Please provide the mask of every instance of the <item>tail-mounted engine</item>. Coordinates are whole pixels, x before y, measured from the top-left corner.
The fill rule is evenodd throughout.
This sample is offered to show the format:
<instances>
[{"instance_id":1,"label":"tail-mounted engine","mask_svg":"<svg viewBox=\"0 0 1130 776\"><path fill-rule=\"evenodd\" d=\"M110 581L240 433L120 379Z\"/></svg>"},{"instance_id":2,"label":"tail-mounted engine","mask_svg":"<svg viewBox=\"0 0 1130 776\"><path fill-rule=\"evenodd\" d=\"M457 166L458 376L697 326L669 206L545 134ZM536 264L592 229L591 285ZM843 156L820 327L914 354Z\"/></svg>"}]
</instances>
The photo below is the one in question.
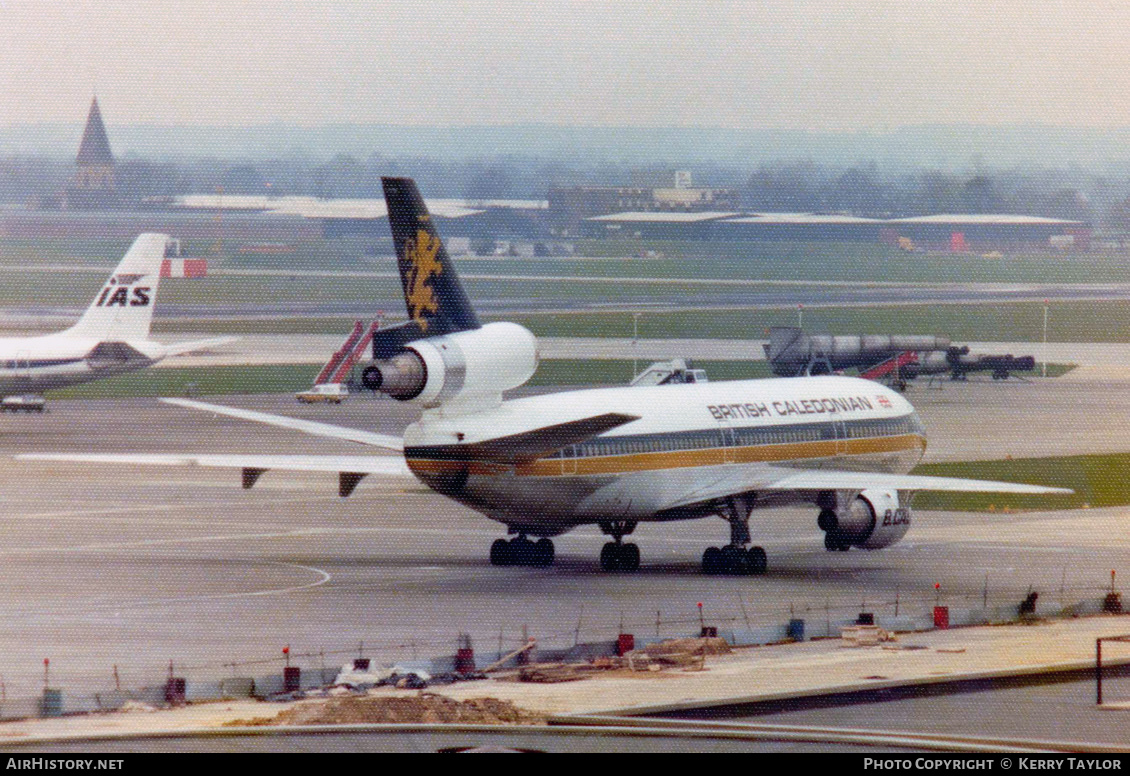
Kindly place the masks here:
<instances>
[{"instance_id":1,"label":"tail-mounted engine","mask_svg":"<svg viewBox=\"0 0 1130 776\"><path fill-rule=\"evenodd\" d=\"M910 507L901 505L897 491L872 489L863 491L833 517L821 515L821 526L828 534L829 544L842 547L853 546L869 550L878 549L892 545L903 537L909 528L911 520Z\"/></svg>"},{"instance_id":2,"label":"tail-mounted engine","mask_svg":"<svg viewBox=\"0 0 1130 776\"><path fill-rule=\"evenodd\" d=\"M362 374L362 385L403 401L414 400L426 406L433 406L459 398L471 396L490 396L520 386L530 379L537 367L537 350L535 336L520 325L503 322L485 324L480 328L412 341L398 354L367 367Z\"/></svg>"}]
</instances>

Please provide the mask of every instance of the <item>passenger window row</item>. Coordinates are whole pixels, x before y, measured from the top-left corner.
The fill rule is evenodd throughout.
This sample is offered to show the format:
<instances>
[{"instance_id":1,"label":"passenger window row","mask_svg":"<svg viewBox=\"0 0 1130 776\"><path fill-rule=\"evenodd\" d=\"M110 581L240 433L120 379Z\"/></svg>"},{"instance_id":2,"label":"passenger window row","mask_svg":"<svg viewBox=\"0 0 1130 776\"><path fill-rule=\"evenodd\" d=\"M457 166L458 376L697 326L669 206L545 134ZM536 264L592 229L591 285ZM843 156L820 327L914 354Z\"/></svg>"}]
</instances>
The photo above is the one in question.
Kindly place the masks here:
<instances>
[{"instance_id":1,"label":"passenger window row","mask_svg":"<svg viewBox=\"0 0 1130 776\"><path fill-rule=\"evenodd\" d=\"M840 425L842 438L855 439L923 433L923 426L915 413L901 418L873 420L850 421L842 424L827 422L776 428L723 428L651 436L597 437L580 444L566 447L553 453L549 458L580 458L707 449L713 449L728 446L752 446L829 441L837 439L836 426Z\"/></svg>"}]
</instances>

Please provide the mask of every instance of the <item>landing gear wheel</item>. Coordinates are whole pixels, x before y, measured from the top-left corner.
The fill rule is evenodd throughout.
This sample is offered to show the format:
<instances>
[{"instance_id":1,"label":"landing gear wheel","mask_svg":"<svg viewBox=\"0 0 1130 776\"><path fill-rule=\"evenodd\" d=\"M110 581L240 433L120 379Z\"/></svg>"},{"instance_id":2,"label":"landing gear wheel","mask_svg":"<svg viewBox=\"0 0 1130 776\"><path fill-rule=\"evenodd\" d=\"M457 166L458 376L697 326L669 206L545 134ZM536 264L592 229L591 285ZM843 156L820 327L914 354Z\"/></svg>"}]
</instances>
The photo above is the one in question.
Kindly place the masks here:
<instances>
[{"instance_id":1,"label":"landing gear wheel","mask_svg":"<svg viewBox=\"0 0 1130 776\"><path fill-rule=\"evenodd\" d=\"M838 519L836 513L830 509L823 509L819 512L817 523L819 528L827 533L834 532L838 525Z\"/></svg>"},{"instance_id":2,"label":"landing gear wheel","mask_svg":"<svg viewBox=\"0 0 1130 776\"><path fill-rule=\"evenodd\" d=\"M746 554L749 573L755 575L761 575L765 573L767 569L767 555L763 548L755 546L749 549Z\"/></svg>"},{"instance_id":3,"label":"landing gear wheel","mask_svg":"<svg viewBox=\"0 0 1130 776\"><path fill-rule=\"evenodd\" d=\"M640 552L637 545L629 543L620 546L620 570L628 572L633 572L638 570L640 563Z\"/></svg>"},{"instance_id":4,"label":"landing gear wheel","mask_svg":"<svg viewBox=\"0 0 1130 776\"><path fill-rule=\"evenodd\" d=\"M724 575L744 576L764 574L767 568L767 555L762 547L753 547L747 550L737 545L729 545L723 548L711 547L704 552L702 560L702 572L709 575Z\"/></svg>"},{"instance_id":5,"label":"landing gear wheel","mask_svg":"<svg viewBox=\"0 0 1130 776\"><path fill-rule=\"evenodd\" d=\"M731 575L744 575L748 574L747 554L741 547L733 545L729 545L721 549L721 553L723 565L723 573Z\"/></svg>"},{"instance_id":6,"label":"landing gear wheel","mask_svg":"<svg viewBox=\"0 0 1130 776\"><path fill-rule=\"evenodd\" d=\"M638 570L640 562L640 554L638 546L634 544L622 544L614 542L608 542L602 548L600 559L602 571L617 571L632 572Z\"/></svg>"},{"instance_id":7,"label":"landing gear wheel","mask_svg":"<svg viewBox=\"0 0 1130 776\"><path fill-rule=\"evenodd\" d=\"M722 552L718 547L709 547L704 552L702 559L702 572L708 575L715 575L723 573L725 567Z\"/></svg>"},{"instance_id":8,"label":"landing gear wheel","mask_svg":"<svg viewBox=\"0 0 1130 776\"><path fill-rule=\"evenodd\" d=\"M532 546L533 554L533 561L532 565L540 567L546 567L552 565L555 557L555 549L552 541L547 538L541 538Z\"/></svg>"},{"instance_id":9,"label":"landing gear wheel","mask_svg":"<svg viewBox=\"0 0 1130 776\"><path fill-rule=\"evenodd\" d=\"M528 566L545 567L553 564L555 557L555 549L552 541L547 538L540 539L536 542L531 542L523 534L510 541L502 539L495 540L492 544L490 550L490 563L495 566Z\"/></svg>"},{"instance_id":10,"label":"landing gear wheel","mask_svg":"<svg viewBox=\"0 0 1130 776\"><path fill-rule=\"evenodd\" d=\"M608 542L602 548L600 556L600 562L602 570L607 571L613 571L618 570L619 550L619 545L614 542Z\"/></svg>"},{"instance_id":11,"label":"landing gear wheel","mask_svg":"<svg viewBox=\"0 0 1130 776\"><path fill-rule=\"evenodd\" d=\"M844 541L839 531L830 531L825 534L824 544L827 551L839 551L844 552L848 551L850 545Z\"/></svg>"},{"instance_id":12,"label":"landing gear wheel","mask_svg":"<svg viewBox=\"0 0 1130 776\"><path fill-rule=\"evenodd\" d=\"M525 536L519 536L510 542L512 555L512 565L526 566L533 565L534 557L534 543L529 541Z\"/></svg>"},{"instance_id":13,"label":"landing gear wheel","mask_svg":"<svg viewBox=\"0 0 1130 776\"><path fill-rule=\"evenodd\" d=\"M490 550L490 561L493 566L506 566L511 565L513 556L510 542L503 539L497 539L492 544Z\"/></svg>"}]
</instances>

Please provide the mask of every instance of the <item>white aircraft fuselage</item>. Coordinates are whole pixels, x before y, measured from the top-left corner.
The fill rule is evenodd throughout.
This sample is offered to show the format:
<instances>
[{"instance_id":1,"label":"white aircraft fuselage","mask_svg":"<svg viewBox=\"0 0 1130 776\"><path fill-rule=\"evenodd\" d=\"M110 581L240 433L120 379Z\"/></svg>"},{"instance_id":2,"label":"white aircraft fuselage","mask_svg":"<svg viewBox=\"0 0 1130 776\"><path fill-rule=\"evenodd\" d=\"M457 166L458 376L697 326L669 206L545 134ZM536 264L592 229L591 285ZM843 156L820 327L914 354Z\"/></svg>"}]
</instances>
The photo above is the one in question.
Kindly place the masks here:
<instances>
[{"instance_id":1,"label":"white aircraft fuselage","mask_svg":"<svg viewBox=\"0 0 1130 776\"><path fill-rule=\"evenodd\" d=\"M711 485L739 476L747 489L756 493L759 471L768 486L786 467L906 474L918 463L926 447L926 433L912 405L901 395L869 380L829 376L582 390L509 400L487 411L451 417L428 411L404 432L404 454L410 470L425 484L495 519L537 535L555 535L585 522L621 520L642 521L692 517L691 511L670 507L670 493L700 490L706 498ZM635 416L639 419L532 461L515 464L460 459L460 447L590 417L600 411ZM784 499L764 497L761 505L780 505Z\"/></svg>"},{"instance_id":2,"label":"white aircraft fuselage","mask_svg":"<svg viewBox=\"0 0 1130 776\"><path fill-rule=\"evenodd\" d=\"M0 396L28 392L36 393L104 378L144 368L162 360L166 354L166 346L151 340L130 340L111 342L99 339L52 335L21 338L0 338Z\"/></svg>"}]
</instances>

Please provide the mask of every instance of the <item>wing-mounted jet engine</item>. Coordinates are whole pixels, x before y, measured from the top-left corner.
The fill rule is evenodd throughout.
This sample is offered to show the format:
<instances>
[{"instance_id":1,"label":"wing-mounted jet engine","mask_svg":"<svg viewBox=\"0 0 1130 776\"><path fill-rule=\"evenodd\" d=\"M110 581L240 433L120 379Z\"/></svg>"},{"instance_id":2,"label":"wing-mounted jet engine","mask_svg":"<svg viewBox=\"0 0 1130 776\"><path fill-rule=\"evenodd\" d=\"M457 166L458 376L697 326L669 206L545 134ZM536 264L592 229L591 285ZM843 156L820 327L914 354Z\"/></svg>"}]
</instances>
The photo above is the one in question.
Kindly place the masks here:
<instances>
[{"instance_id":1,"label":"wing-mounted jet engine","mask_svg":"<svg viewBox=\"0 0 1130 776\"><path fill-rule=\"evenodd\" d=\"M847 551L851 546L869 550L880 549L891 545L900 540L907 532L911 524L910 498L892 490L869 489L856 494L850 492L832 493L822 493L816 502L821 508L818 518L818 525L825 533L825 548L830 551ZM836 509L837 505L842 503L846 506Z\"/></svg>"}]
</instances>

